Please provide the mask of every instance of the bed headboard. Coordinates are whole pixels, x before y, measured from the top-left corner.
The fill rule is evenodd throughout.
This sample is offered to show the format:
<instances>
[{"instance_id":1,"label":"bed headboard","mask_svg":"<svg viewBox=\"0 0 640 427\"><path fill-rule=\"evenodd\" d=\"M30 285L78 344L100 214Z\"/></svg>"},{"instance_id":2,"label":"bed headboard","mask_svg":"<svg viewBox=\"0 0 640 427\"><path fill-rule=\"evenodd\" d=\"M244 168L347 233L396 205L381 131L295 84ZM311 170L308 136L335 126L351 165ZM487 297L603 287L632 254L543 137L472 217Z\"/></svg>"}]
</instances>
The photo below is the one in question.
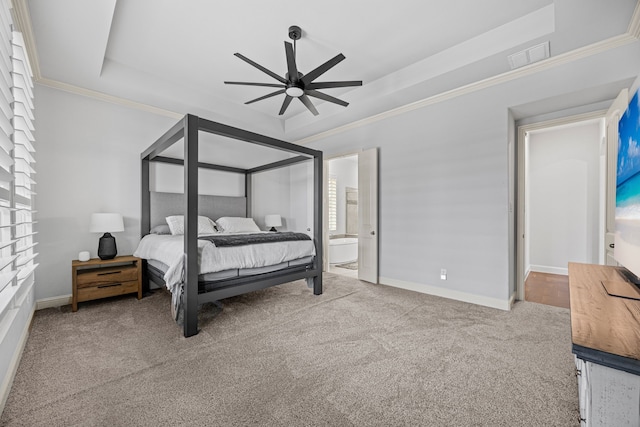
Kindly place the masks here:
<instances>
[{"instance_id":1,"label":"bed headboard","mask_svg":"<svg viewBox=\"0 0 640 427\"><path fill-rule=\"evenodd\" d=\"M218 217L227 216L246 217L246 197L200 195L198 199L198 214L208 217L215 221ZM172 215L184 215L184 194L178 193L150 192L150 226L153 227L157 225L166 224L166 217Z\"/></svg>"}]
</instances>

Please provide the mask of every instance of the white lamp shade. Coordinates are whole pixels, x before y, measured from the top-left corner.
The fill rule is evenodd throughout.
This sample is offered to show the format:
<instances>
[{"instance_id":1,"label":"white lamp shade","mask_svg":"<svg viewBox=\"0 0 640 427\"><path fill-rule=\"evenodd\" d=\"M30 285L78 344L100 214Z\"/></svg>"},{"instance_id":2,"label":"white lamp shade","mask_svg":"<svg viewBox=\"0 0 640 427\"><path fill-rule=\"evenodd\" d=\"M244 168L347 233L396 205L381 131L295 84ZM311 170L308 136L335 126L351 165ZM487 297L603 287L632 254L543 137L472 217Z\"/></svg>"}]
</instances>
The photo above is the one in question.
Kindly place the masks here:
<instances>
[{"instance_id":1,"label":"white lamp shade","mask_svg":"<svg viewBox=\"0 0 640 427\"><path fill-rule=\"evenodd\" d=\"M282 225L281 216L277 214L272 214L270 215L266 215L265 218L265 225L268 227L278 227Z\"/></svg>"},{"instance_id":2,"label":"white lamp shade","mask_svg":"<svg viewBox=\"0 0 640 427\"><path fill-rule=\"evenodd\" d=\"M107 232L120 232L124 231L123 218L121 214L117 213L95 213L91 215L90 228L90 232L106 233Z\"/></svg>"}]
</instances>

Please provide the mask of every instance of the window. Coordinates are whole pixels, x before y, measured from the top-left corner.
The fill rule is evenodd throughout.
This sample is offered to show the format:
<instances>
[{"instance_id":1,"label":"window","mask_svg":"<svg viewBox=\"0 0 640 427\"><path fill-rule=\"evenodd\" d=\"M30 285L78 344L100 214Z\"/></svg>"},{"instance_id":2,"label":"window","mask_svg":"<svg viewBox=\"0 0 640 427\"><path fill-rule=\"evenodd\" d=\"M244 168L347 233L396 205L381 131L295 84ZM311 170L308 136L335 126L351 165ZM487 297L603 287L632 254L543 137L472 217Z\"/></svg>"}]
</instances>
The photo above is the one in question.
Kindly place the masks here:
<instances>
[{"instance_id":1,"label":"window","mask_svg":"<svg viewBox=\"0 0 640 427\"><path fill-rule=\"evenodd\" d=\"M35 161L34 114L32 73L26 53L24 41L21 34L11 30L11 17L7 2L2 2L0 13L0 294L15 287L19 288L35 269L37 265L34 260L37 255L35 248L33 212ZM5 301L4 295L0 301Z\"/></svg>"},{"instance_id":2,"label":"window","mask_svg":"<svg viewBox=\"0 0 640 427\"><path fill-rule=\"evenodd\" d=\"M337 180L336 176L330 176L328 186L328 231L337 231Z\"/></svg>"}]
</instances>

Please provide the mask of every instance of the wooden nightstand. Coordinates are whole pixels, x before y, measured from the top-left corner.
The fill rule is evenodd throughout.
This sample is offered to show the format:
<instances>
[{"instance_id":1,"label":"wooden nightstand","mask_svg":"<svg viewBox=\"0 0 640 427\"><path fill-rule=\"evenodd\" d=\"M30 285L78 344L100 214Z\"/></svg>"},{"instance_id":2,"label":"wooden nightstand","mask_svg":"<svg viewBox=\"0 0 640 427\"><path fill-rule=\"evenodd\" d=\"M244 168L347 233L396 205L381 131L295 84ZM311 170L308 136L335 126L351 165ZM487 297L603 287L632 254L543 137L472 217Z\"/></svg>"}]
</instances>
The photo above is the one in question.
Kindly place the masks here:
<instances>
[{"instance_id":1,"label":"wooden nightstand","mask_svg":"<svg viewBox=\"0 0 640 427\"><path fill-rule=\"evenodd\" d=\"M132 256L119 256L110 260L102 260L97 257L84 262L76 260L72 260L72 278L73 284L72 311L77 312L78 303L98 299L137 292L137 298L142 299L142 259Z\"/></svg>"}]
</instances>

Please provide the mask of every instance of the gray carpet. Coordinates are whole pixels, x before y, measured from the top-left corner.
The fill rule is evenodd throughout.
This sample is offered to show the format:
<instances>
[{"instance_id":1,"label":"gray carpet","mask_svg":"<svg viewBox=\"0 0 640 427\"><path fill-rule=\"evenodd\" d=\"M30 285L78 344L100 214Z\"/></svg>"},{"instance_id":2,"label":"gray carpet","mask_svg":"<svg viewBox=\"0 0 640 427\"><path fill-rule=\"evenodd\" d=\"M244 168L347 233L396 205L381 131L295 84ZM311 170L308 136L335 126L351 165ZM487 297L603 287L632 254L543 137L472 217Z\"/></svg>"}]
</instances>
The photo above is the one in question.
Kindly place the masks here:
<instances>
[{"instance_id":1,"label":"gray carpet","mask_svg":"<svg viewBox=\"0 0 640 427\"><path fill-rule=\"evenodd\" d=\"M200 311L200 334L185 340L169 315L170 296L161 290L139 301L130 296L81 304L78 312L72 314L69 307L38 311L0 424L7 426L144 426L185 425L218 426L245 425L291 426L577 426L578 402L572 355L569 310L525 302L517 303L511 313L359 281L325 273L325 294L316 296L300 281L225 300L222 312L212 304Z\"/></svg>"},{"instance_id":2,"label":"gray carpet","mask_svg":"<svg viewBox=\"0 0 640 427\"><path fill-rule=\"evenodd\" d=\"M336 267L344 268L352 270L358 270L358 263L357 261L349 263L341 264L336 265Z\"/></svg>"}]
</instances>

